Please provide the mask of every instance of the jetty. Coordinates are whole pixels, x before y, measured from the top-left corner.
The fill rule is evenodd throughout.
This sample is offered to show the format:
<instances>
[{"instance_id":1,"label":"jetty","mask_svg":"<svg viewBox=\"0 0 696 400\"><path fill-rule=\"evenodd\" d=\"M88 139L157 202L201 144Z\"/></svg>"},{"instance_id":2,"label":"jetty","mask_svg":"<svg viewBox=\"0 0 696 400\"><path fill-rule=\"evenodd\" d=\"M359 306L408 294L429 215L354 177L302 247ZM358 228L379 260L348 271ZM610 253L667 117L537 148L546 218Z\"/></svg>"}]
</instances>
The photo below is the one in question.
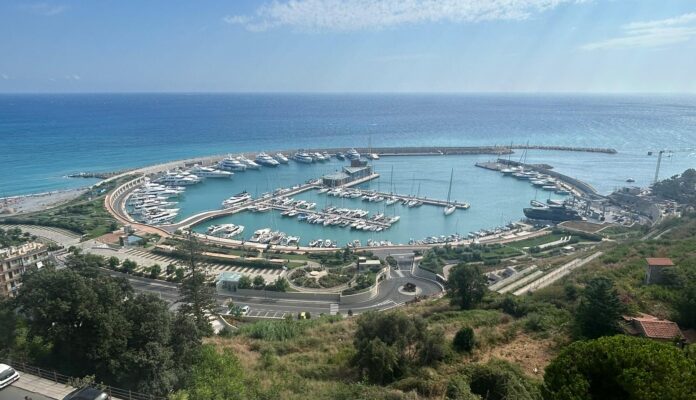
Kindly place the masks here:
<instances>
[{"instance_id":1,"label":"jetty","mask_svg":"<svg viewBox=\"0 0 696 400\"><path fill-rule=\"evenodd\" d=\"M395 198L401 201L408 201L415 200L427 205L444 207L453 206L459 209L467 209L471 207L467 202L449 201L436 199L420 196L414 196L370 190L362 189L352 189L358 191L363 195L376 195L386 198Z\"/></svg>"}]
</instances>

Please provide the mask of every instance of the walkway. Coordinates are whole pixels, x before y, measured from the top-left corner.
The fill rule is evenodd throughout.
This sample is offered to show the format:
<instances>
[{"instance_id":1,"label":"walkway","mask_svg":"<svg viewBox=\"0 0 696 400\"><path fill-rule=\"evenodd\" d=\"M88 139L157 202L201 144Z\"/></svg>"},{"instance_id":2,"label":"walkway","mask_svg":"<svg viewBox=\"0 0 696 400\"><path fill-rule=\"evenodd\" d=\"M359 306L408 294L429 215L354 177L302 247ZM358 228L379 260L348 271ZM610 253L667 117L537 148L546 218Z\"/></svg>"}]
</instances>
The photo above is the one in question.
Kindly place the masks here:
<instances>
[{"instance_id":1,"label":"walkway","mask_svg":"<svg viewBox=\"0 0 696 400\"><path fill-rule=\"evenodd\" d=\"M26 373L20 372L20 379L11 386L20 389L33 393L38 393L39 395L30 395L28 396L34 400L51 399L56 399L61 400L75 388L45 379ZM5 389L0 392L0 400L5 393ZM12 398L13 399L21 400L24 398L22 397Z\"/></svg>"}]
</instances>

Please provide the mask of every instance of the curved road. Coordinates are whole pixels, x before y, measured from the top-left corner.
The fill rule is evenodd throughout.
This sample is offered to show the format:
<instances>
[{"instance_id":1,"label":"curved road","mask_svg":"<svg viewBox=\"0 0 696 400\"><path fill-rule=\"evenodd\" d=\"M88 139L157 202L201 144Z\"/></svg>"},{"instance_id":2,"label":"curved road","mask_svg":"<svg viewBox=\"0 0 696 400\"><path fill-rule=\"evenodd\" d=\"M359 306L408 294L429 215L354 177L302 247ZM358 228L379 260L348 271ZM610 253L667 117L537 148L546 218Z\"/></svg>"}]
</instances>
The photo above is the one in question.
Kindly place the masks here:
<instances>
[{"instance_id":1,"label":"curved road","mask_svg":"<svg viewBox=\"0 0 696 400\"><path fill-rule=\"evenodd\" d=\"M396 307L414 298L413 295L403 294L399 290L405 283L410 282L415 284L420 289L419 294L429 296L436 295L442 292L442 287L436 282L414 276L409 271L401 270L391 270L389 278L381 282L378 293L374 298L363 302L352 304L338 304L337 311L346 315L350 309L355 315L370 310L384 310ZM261 291L258 297L239 296L232 293L226 294L219 293L216 298L220 304L224 305L231 301L240 306L248 305L251 309L250 316L267 317L280 317L284 314L294 314L304 311L317 315L321 313L329 314L331 306L329 302L322 301L275 299L264 298ZM130 276L112 271L107 271L111 276L126 277L137 292L154 294L171 304L172 308L176 307L176 302L179 296L178 291L178 284L174 283Z\"/></svg>"}]
</instances>

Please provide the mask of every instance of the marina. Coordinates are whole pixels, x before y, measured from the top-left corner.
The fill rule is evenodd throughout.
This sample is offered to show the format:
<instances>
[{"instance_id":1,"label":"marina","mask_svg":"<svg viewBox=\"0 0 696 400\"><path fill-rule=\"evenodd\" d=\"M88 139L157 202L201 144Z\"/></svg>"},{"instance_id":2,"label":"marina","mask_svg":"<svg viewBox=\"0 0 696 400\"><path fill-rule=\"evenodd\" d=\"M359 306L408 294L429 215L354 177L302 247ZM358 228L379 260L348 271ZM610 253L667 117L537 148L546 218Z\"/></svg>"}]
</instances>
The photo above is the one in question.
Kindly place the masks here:
<instances>
[{"instance_id":1,"label":"marina","mask_svg":"<svg viewBox=\"0 0 696 400\"><path fill-rule=\"evenodd\" d=\"M218 171L231 160L247 166L251 160L276 160L278 164L256 163L260 168L245 168L227 179L213 179L201 178L199 184L179 186L185 190L178 198L156 205L162 208L161 213L147 216L154 226L171 233L187 229L206 235L211 226L233 225L246 227L243 231L223 238L249 243L256 231L267 229L293 239L290 243L276 238L272 241L279 245L323 247L328 239L331 246L424 245L470 240L507 232L515 221L525 218L524 210L532 199L563 201L567 193L577 193L577 188L563 179L544 175L540 171L526 179L512 179L511 174L490 175L485 169L501 170L520 166L486 160L491 154L465 155L434 155L384 156L382 152L367 153L358 158L353 154L361 154L358 149L341 149L335 153L319 150L248 153L241 155L228 155L220 160L187 162L150 176L152 181L167 177L165 181L187 180L195 168L206 167ZM300 155L307 156L306 162L295 160ZM131 218L148 223L134 214ZM287 158L287 163L281 161L280 154Z\"/></svg>"}]
</instances>

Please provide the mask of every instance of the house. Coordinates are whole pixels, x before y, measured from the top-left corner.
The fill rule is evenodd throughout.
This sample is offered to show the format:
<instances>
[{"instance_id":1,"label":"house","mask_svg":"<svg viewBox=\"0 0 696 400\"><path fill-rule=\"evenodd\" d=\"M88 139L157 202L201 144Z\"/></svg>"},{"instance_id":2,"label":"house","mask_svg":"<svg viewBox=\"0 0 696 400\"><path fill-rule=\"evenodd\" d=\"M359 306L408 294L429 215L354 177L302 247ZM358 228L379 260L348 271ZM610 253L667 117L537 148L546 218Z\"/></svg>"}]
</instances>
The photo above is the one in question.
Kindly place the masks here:
<instances>
[{"instance_id":1,"label":"house","mask_svg":"<svg viewBox=\"0 0 696 400\"><path fill-rule=\"evenodd\" d=\"M664 278L664 273L665 269L674 267L674 264L671 259L667 258L646 258L647 267L646 274L646 284L658 284L663 282Z\"/></svg>"},{"instance_id":2,"label":"house","mask_svg":"<svg viewBox=\"0 0 696 400\"><path fill-rule=\"evenodd\" d=\"M0 249L0 296L5 297L14 295L21 285L20 279L22 274L31 268L42 268L45 262L49 257L47 245L37 242L29 242L19 246L13 246L8 248Z\"/></svg>"},{"instance_id":3,"label":"house","mask_svg":"<svg viewBox=\"0 0 696 400\"><path fill-rule=\"evenodd\" d=\"M660 319L654 316L646 314L642 314L638 317L622 316L625 322L624 329L627 334L643 337L656 340L664 341L683 340L684 336L677 324L671 321Z\"/></svg>"}]
</instances>

